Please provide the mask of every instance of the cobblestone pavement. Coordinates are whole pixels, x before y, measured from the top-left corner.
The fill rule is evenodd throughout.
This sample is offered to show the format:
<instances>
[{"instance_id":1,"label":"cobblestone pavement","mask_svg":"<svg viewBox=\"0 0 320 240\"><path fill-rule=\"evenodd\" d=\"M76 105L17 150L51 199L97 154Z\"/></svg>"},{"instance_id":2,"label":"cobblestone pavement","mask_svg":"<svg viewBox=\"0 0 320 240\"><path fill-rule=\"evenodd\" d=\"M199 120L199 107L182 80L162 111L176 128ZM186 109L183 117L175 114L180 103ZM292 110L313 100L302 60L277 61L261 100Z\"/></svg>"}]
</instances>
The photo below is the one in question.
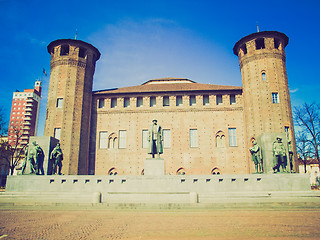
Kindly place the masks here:
<instances>
[{"instance_id":1,"label":"cobblestone pavement","mask_svg":"<svg viewBox=\"0 0 320 240\"><path fill-rule=\"evenodd\" d=\"M311 240L320 238L320 209L306 210L301 209L285 210L217 210L210 209L206 210L112 210L103 209L85 210L10 210L0 210L0 239L24 239L48 240L99 239L216 239L220 240L225 239L231 240L252 239L284 239L291 240L306 239Z\"/></svg>"}]
</instances>

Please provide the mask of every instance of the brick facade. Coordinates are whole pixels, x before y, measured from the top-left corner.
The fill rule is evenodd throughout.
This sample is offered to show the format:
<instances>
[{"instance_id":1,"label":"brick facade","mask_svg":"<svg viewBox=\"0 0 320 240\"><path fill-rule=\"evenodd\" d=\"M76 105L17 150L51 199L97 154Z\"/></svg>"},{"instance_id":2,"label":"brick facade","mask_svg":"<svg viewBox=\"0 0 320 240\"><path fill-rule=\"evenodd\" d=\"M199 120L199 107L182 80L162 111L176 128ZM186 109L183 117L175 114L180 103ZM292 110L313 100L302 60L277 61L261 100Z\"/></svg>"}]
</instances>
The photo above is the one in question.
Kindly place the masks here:
<instances>
[{"instance_id":1,"label":"brick facade","mask_svg":"<svg viewBox=\"0 0 320 240\"><path fill-rule=\"evenodd\" d=\"M145 134L153 119L157 119L163 130L164 138L164 153L160 156L165 159L166 174L217 174L252 173L253 167L248 149L253 139L266 132L280 133L287 132L295 146L288 82L286 73L284 49L288 42L287 36L277 32L259 32L242 38L234 47L234 52L239 58L243 87L202 84L186 79L169 78L155 79L138 86L92 92L92 79L95 67L95 62L100 56L99 51L91 45L77 40L58 40L49 44L48 50L51 55L51 74L49 90L45 135L55 136L56 129L61 129L59 135L64 155L63 174L93 174L100 175L113 174L136 175L143 174L144 160L151 155L147 154ZM63 99L62 106L58 106L58 99Z\"/></svg>"}]
</instances>

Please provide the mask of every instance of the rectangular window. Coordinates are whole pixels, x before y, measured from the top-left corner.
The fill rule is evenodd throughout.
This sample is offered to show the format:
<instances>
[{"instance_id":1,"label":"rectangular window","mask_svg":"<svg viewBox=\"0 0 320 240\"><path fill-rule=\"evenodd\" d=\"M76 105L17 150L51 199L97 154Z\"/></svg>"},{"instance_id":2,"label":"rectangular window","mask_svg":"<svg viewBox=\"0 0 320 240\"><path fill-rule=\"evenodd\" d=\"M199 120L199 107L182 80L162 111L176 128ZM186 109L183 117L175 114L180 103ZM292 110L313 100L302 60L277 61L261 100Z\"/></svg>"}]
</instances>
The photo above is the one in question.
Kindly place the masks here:
<instances>
[{"instance_id":1,"label":"rectangular window","mask_svg":"<svg viewBox=\"0 0 320 240\"><path fill-rule=\"evenodd\" d=\"M142 130L142 148L147 148L149 147L148 136L148 130Z\"/></svg>"},{"instance_id":2,"label":"rectangular window","mask_svg":"<svg viewBox=\"0 0 320 240\"><path fill-rule=\"evenodd\" d=\"M278 93L272 93L272 99L273 103L279 103Z\"/></svg>"},{"instance_id":3,"label":"rectangular window","mask_svg":"<svg viewBox=\"0 0 320 240\"><path fill-rule=\"evenodd\" d=\"M168 129L164 129L163 132L163 147L166 148L170 148L171 146L171 131Z\"/></svg>"},{"instance_id":4,"label":"rectangular window","mask_svg":"<svg viewBox=\"0 0 320 240\"><path fill-rule=\"evenodd\" d=\"M176 106L182 106L183 104L182 100L182 96L176 96Z\"/></svg>"},{"instance_id":5,"label":"rectangular window","mask_svg":"<svg viewBox=\"0 0 320 240\"><path fill-rule=\"evenodd\" d=\"M236 99L234 94L231 94L230 97L230 105L235 104L236 104Z\"/></svg>"},{"instance_id":6,"label":"rectangular window","mask_svg":"<svg viewBox=\"0 0 320 240\"><path fill-rule=\"evenodd\" d=\"M285 133L288 133L289 131L289 127L287 126L285 126Z\"/></svg>"},{"instance_id":7,"label":"rectangular window","mask_svg":"<svg viewBox=\"0 0 320 240\"><path fill-rule=\"evenodd\" d=\"M290 136L289 131L289 126L285 126L285 131L287 139L289 140Z\"/></svg>"},{"instance_id":8,"label":"rectangular window","mask_svg":"<svg viewBox=\"0 0 320 240\"><path fill-rule=\"evenodd\" d=\"M197 133L197 129L190 129L190 147L193 148L198 147L198 142Z\"/></svg>"},{"instance_id":9,"label":"rectangular window","mask_svg":"<svg viewBox=\"0 0 320 240\"><path fill-rule=\"evenodd\" d=\"M59 140L60 140L61 134L61 128L55 128L54 131L54 138L58 139Z\"/></svg>"},{"instance_id":10,"label":"rectangular window","mask_svg":"<svg viewBox=\"0 0 320 240\"><path fill-rule=\"evenodd\" d=\"M56 107L58 108L62 108L63 106L63 98L58 98L57 100Z\"/></svg>"},{"instance_id":11,"label":"rectangular window","mask_svg":"<svg viewBox=\"0 0 320 240\"><path fill-rule=\"evenodd\" d=\"M216 98L216 103L217 105L221 105L223 103L222 96L223 95L217 95Z\"/></svg>"},{"instance_id":12,"label":"rectangular window","mask_svg":"<svg viewBox=\"0 0 320 240\"><path fill-rule=\"evenodd\" d=\"M164 96L163 99L163 106L169 106L170 104L169 96Z\"/></svg>"},{"instance_id":13,"label":"rectangular window","mask_svg":"<svg viewBox=\"0 0 320 240\"><path fill-rule=\"evenodd\" d=\"M77 55L81 58L85 58L86 56L86 49L81 47L79 49L79 54Z\"/></svg>"},{"instance_id":14,"label":"rectangular window","mask_svg":"<svg viewBox=\"0 0 320 240\"><path fill-rule=\"evenodd\" d=\"M111 108L116 108L117 106L117 98L111 98Z\"/></svg>"},{"instance_id":15,"label":"rectangular window","mask_svg":"<svg viewBox=\"0 0 320 240\"><path fill-rule=\"evenodd\" d=\"M60 56L70 55L69 54L69 45L62 45L60 51Z\"/></svg>"},{"instance_id":16,"label":"rectangular window","mask_svg":"<svg viewBox=\"0 0 320 240\"><path fill-rule=\"evenodd\" d=\"M138 107L142 107L143 105L143 97L137 97L137 102L136 106Z\"/></svg>"},{"instance_id":17,"label":"rectangular window","mask_svg":"<svg viewBox=\"0 0 320 240\"><path fill-rule=\"evenodd\" d=\"M196 104L196 96L189 96L189 105L191 106L195 106Z\"/></svg>"},{"instance_id":18,"label":"rectangular window","mask_svg":"<svg viewBox=\"0 0 320 240\"><path fill-rule=\"evenodd\" d=\"M229 146L237 146L236 135L236 128L230 128L228 129L229 135Z\"/></svg>"},{"instance_id":19,"label":"rectangular window","mask_svg":"<svg viewBox=\"0 0 320 240\"><path fill-rule=\"evenodd\" d=\"M105 103L104 99L98 99L98 108L104 108L104 103Z\"/></svg>"},{"instance_id":20,"label":"rectangular window","mask_svg":"<svg viewBox=\"0 0 320 240\"><path fill-rule=\"evenodd\" d=\"M126 148L126 130L120 130L119 133L119 149L123 149Z\"/></svg>"},{"instance_id":21,"label":"rectangular window","mask_svg":"<svg viewBox=\"0 0 320 240\"><path fill-rule=\"evenodd\" d=\"M256 50L263 49L265 48L265 45L264 38L260 38L255 40L256 46Z\"/></svg>"},{"instance_id":22,"label":"rectangular window","mask_svg":"<svg viewBox=\"0 0 320 240\"><path fill-rule=\"evenodd\" d=\"M209 105L209 95L203 95L203 105Z\"/></svg>"},{"instance_id":23,"label":"rectangular window","mask_svg":"<svg viewBox=\"0 0 320 240\"><path fill-rule=\"evenodd\" d=\"M126 97L124 99L124 108L131 106L130 105L130 98Z\"/></svg>"},{"instance_id":24,"label":"rectangular window","mask_svg":"<svg viewBox=\"0 0 320 240\"><path fill-rule=\"evenodd\" d=\"M150 107L152 107L156 106L156 97L152 96L151 98L150 96Z\"/></svg>"},{"instance_id":25,"label":"rectangular window","mask_svg":"<svg viewBox=\"0 0 320 240\"><path fill-rule=\"evenodd\" d=\"M106 131L102 131L100 132L99 133L99 148L101 149L105 149L107 148L107 144L108 132Z\"/></svg>"}]
</instances>

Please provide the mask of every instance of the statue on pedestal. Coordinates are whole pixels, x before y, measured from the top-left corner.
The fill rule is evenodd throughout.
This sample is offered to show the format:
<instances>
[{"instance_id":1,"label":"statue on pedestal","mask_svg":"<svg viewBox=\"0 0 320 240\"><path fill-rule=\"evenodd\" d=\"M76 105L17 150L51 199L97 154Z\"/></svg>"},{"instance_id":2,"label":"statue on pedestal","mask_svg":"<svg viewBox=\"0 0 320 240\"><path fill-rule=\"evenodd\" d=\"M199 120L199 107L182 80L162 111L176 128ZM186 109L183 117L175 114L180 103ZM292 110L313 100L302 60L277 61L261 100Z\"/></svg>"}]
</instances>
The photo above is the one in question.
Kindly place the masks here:
<instances>
[{"instance_id":1,"label":"statue on pedestal","mask_svg":"<svg viewBox=\"0 0 320 240\"><path fill-rule=\"evenodd\" d=\"M288 142L288 149L289 157L290 167L290 171L291 173L295 173L294 169L293 168L293 154L292 143L290 139Z\"/></svg>"},{"instance_id":2,"label":"statue on pedestal","mask_svg":"<svg viewBox=\"0 0 320 240\"><path fill-rule=\"evenodd\" d=\"M22 174L26 174L25 171L27 163L29 163L30 171L29 175L30 174L44 175L43 163L44 159L44 153L41 147L34 141L34 142L28 146L25 152L25 157L24 162L22 166L22 170L21 172Z\"/></svg>"},{"instance_id":3,"label":"statue on pedestal","mask_svg":"<svg viewBox=\"0 0 320 240\"><path fill-rule=\"evenodd\" d=\"M280 172L280 166L281 168L281 172L287 172L286 169L286 150L281 138L277 136L277 140L273 142L273 169L274 173Z\"/></svg>"},{"instance_id":4,"label":"statue on pedestal","mask_svg":"<svg viewBox=\"0 0 320 240\"><path fill-rule=\"evenodd\" d=\"M254 162L255 166L255 173L263 173L262 156L261 149L259 145L258 145L256 141L253 141L253 146L249 148L249 150L252 156L252 161Z\"/></svg>"},{"instance_id":5,"label":"statue on pedestal","mask_svg":"<svg viewBox=\"0 0 320 240\"><path fill-rule=\"evenodd\" d=\"M54 162L53 163L53 174L56 174L61 175L62 164L63 156L63 155L62 151L60 147L60 143L57 143L56 147L53 149L50 155L50 161Z\"/></svg>"},{"instance_id":6,"label":"statue on pedestal","mask_svg":"<svg viewBox=\"0 0 320 240\"><path fill-rule=\"evenodd\" d=\"M163 152L163 147L162 143L163 141L162 130L161 126L157 125L157 121L155 118L152 122L153 124L149 127L148 134L148 140L149 144L148 153L151 154L152 154L152 158L155 158L155 154L157 154L158 158L160 158L160 154L164 153Z\"/></svg>"}]
</instances>

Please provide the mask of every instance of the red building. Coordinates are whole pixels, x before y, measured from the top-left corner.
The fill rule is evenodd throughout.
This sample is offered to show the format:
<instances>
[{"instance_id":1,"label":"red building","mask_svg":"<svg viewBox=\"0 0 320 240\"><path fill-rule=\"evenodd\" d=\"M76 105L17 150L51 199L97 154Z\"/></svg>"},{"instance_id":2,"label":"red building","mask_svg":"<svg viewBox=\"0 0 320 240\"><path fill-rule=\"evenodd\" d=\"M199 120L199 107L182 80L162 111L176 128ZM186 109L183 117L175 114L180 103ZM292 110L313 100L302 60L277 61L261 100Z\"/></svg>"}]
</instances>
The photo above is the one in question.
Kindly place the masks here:
<instances>
[{"instance_id":1,"label":"red building","mask_svg":"<svg viewBox=\"0 0 320 240\"><path fill-rule=\"evenodd\" d=\"M41 81L35 81L35 89L26 89L22 92L14 92L13 95L12 105L9 125L8 136L8 140L10 145L14 146L16 145L22 147L29 143L29 136L35 136L36 134L38 119L40 105L41 93Z\"/></svg>"}]
</instances>

